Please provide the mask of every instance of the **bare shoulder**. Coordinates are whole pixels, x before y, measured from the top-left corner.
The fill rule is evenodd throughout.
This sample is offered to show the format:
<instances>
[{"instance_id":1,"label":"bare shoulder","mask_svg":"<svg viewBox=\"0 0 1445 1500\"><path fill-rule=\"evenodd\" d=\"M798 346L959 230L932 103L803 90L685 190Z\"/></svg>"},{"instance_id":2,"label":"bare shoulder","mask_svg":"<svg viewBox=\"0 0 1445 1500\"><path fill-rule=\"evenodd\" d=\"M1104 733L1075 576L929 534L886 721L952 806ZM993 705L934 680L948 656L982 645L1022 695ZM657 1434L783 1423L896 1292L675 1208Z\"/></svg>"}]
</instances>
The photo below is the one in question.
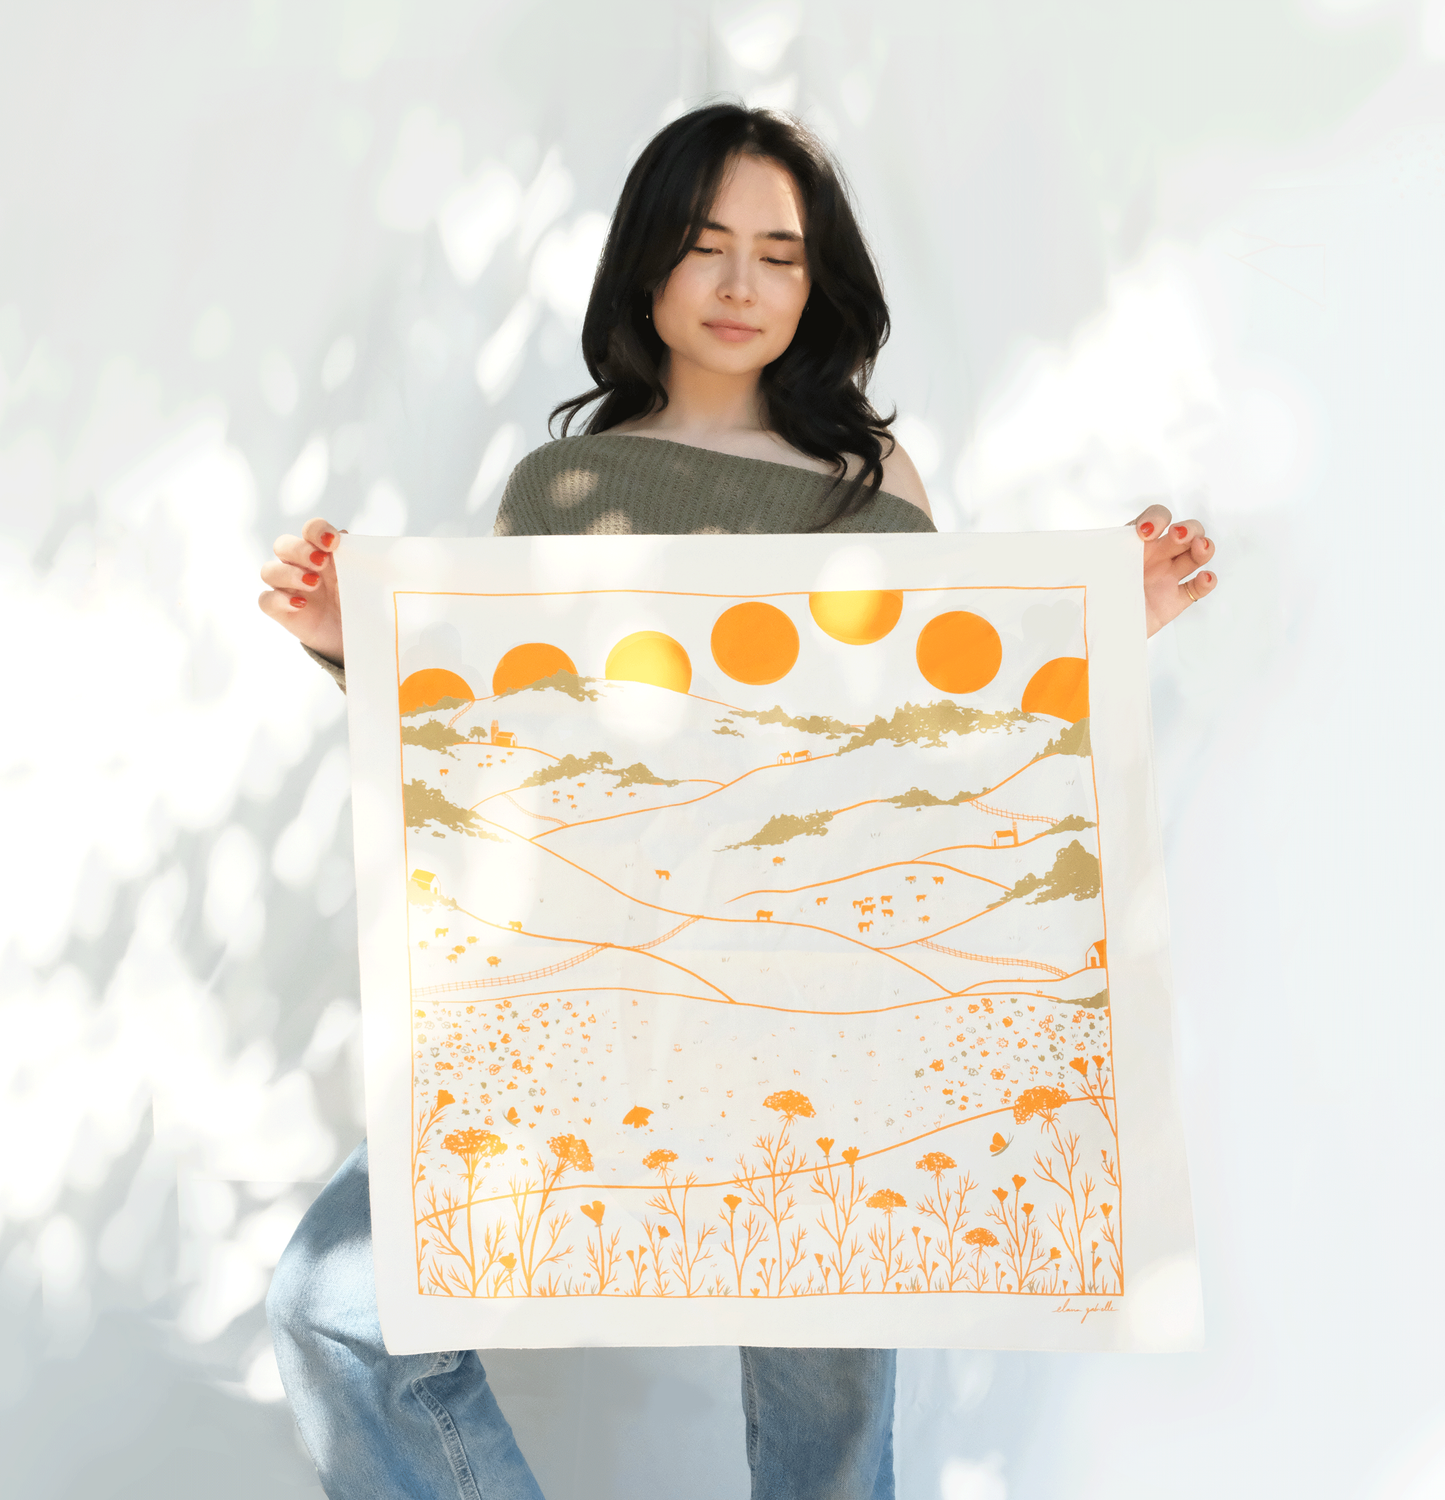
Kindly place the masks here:
<instances>
[{"instance_id":1,"label":"bare shoulder","mask_svg":"<svg viewBox=\"0 0 1445 1500\"><path fill-rule=\"evenodd\" d=\"M932 519L932 512L923 481L906 450L894 440L891 452L885 451L883 459L883 474L881 489L916 506ZM849 464L850 476L861 468L861 462L854 457Z\"/></svg>"}]
</instances>

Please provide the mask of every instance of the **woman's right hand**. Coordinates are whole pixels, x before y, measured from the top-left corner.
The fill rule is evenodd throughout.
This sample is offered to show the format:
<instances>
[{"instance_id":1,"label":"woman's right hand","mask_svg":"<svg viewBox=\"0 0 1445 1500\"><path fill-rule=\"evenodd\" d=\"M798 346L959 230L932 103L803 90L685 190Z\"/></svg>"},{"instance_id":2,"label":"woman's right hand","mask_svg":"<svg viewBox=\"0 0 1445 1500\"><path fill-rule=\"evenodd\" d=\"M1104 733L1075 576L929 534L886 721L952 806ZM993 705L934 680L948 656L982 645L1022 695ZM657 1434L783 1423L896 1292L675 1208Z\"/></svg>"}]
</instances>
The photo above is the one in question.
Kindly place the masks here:
<instances>
[{"instance_id":1,"label":"woman's right hand","mask_svg":"<svg viewBox=\"0 0 1445 1500\"><path fill-rule=\"evenodd\" d=\"M341 665L344 661L341 616L333 555L342 533L325 519L316 518L306 523L301 536L283 535L274 544L275 559L261 569L261 579L269 588L257 599L261 609L311 649Z\"/></svg>"}]
</instances>

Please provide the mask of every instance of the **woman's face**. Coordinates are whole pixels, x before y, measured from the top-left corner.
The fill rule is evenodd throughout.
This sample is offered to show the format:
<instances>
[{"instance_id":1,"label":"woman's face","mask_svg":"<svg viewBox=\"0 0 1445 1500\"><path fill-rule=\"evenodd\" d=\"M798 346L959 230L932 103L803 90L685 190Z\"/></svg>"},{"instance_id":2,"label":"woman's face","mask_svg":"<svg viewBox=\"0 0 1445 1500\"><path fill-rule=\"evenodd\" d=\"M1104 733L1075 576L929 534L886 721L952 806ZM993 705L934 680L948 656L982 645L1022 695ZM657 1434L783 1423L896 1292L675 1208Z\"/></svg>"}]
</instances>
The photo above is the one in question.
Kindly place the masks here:
<instances>
[{"instance_id":1,"label":"woman's face","mask_svg":"<svg viewBox=\"0 0 1445 1500\"><path fill-rule=\"evenodd\" d=\"M775 162L746 155L738 158L723 180L699 242L673 271L654 297L652 315L657 332L675 360L686 360L711 373L733 375L755 373L780 356L792 341L811 287L804 248L802 206L793 176Z\"/></svg>"}]
</instances>

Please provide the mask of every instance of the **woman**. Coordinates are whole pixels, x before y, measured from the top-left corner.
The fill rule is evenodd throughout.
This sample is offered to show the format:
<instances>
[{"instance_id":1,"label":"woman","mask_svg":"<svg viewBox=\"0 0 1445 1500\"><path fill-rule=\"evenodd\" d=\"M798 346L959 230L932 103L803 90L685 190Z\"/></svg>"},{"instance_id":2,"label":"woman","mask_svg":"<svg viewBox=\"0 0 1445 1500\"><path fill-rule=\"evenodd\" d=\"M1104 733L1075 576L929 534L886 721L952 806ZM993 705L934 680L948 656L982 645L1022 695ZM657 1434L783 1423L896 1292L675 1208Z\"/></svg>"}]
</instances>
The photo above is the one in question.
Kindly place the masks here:
<instances>
[{"instance_id":1,"label":"woman","mask_svg":"<svg viewBox=\"0 0 1445 1500\"><path fill-rule=\"evenodd\" d=\"M610 228L583 328L583 352L595 389L558 407L564 437L527 456L513 472L498 512L497 534L550 534L934 530L922 480L866 397L866 382L889 327L881 286L835 168L821 146L793 121L719 104L684 115L653 139L629 175ZM376 1321L364 1142L311 1208L279 1265L267 1303L284 1382L326 1491L330 1496L535 1497L539 1491L471 1351L396 1358L385 1355ZM741 1350L748 1456L755 1500L892 1500L893 1350ZM332 560L337 528L313 519L299 536L278 539L260 603L344 684L341 626ZM1215 575L1195 572L1214 552L1197 521L1171 525L1168 511L1154 505L1134 522L1144 546L1146 629L1151 633L1215 587ZM584 436L567 437L571 421L596 402Z\"/></svg>"}]
</instances>

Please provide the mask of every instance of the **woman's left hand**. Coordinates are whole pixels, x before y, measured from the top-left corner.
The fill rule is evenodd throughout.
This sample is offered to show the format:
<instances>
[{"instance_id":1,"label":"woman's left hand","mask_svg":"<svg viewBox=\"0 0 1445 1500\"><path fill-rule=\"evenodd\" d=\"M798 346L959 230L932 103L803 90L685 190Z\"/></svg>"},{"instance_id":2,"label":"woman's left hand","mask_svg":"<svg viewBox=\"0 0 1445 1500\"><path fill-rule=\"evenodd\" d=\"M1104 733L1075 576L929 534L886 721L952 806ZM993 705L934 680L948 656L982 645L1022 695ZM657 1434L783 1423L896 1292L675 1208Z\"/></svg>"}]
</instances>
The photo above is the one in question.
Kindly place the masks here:
<instances>
[{"instance_id":1,"label":"woman's left hand","mask_svg":"<svg viewBox=\"0 0 1445 1500\"><path fill-rule=\"evenodd\" d=\"M1215 548L1197 519L1173 524L1170 511L1161 505L1151 505L1132 523L1144 544L1143 562L1147 636L1151 636L1192 605L1202 601L1217 585L1217 575L1212 571L1195 571L1213 560Z\"/></svg>"}]
</instances>

